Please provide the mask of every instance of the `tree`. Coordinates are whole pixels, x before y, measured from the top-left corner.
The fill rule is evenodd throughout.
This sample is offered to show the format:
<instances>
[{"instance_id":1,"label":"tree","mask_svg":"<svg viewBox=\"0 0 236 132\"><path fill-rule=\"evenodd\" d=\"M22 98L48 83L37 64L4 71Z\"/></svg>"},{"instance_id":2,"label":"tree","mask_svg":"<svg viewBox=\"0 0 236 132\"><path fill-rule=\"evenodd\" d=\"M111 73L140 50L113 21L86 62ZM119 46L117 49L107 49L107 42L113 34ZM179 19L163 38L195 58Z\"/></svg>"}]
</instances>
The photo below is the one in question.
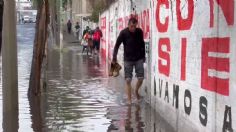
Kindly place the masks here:
<instances>
[{"instance_id":1,"label":"tree","mask_svg":"<svg viewBox=\"0 0 236 132\"><path fill-rule=\"evenodd\" d=\"M62 6L64 10L67 10L67 5L69 4L71 8L72 6L72 0L62 0Z\"/></svg>"},{"instance_id":2,"label":"tree","mask_svg":"<svg viewBox=\"0 0 236 132\"><path fill-rule=\"evenodd\" d=\"M90 16L90 20L94 22L98 22L99 20L99 13L101 13L105 8L105 3L102 1L100 1L100 2L96 4L94 3L92 4L93 8L92 15Z\"/></svg>"},{"instance_id":3,"label":"tree","mask_svg":"<svg viewBox=\"0 0 236 132\"><path fill-rule=\"evenodd\" d=\"M99 20L99 13L103 12L105 10L114 2L116 1L114 0L89 0L90 4L91 4L93 9L92 14L90 17L91 21L96 22L100 21Z\"/></svg>"},{"instance_id":4,"label":"tree","mask_svg":"<svg viewBox=\"0 0 236 132\"><path fill-rule=\"evenodd\" d=\"M47 59L47 53L46 55L47 48L47 44L48 40L49 32L52 33L52 38L56 44L59 42L59 28L60 20L59 15L60 5L60 1L56 0L35 0L37 7L38 10L37 15L36 29L35 36L33 54L31 70L29 88L28 93L30 96L35 95L39 95L41 91L41 78L42 80L44 85L46 81L47 80L43 80L40 74L46 69L42 69L43 65L48 65L45 63ZM50 27L50 28L47 27L51 26Z\"/></svg>"},{"instance_id":5,"label":"tree","mask_svg":"<svg viewBox=\"0 0 236 132\"><path fill-rule=\"evenodd\" d=\"M29 96L35 95L39 95L40 93L40 88L41 72L42 64L44 59L45 53L45 47L47 40L48 32L49 16L49 4L48 0L44 0L44 2L41 0L37 0L37 6L38 10L37 15L36 30L34 44L33 54L31 70L29 87L29 91L28 92Z\"/></svg>"},{"instance_id":6,"label":"tree","mask_svg":"<svg viewBox=\"0 0 236 132\"><path fill-rule=\"evenodd\" d=\"M65 9L68 1L66 0L62 0L62 7Z\"/></svg>"}]
</instances>

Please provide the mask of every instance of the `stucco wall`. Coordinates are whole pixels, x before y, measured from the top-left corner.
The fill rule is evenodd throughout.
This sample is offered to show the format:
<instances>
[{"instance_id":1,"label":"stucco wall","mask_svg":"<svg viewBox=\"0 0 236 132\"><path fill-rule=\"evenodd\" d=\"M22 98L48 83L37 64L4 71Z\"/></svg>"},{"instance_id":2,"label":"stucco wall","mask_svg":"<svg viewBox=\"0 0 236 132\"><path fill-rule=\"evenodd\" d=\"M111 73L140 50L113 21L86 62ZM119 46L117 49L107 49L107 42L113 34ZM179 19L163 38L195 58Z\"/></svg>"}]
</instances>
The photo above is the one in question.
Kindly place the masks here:
<instances>
[{"instance_id":1,"label":"stucco wall","mask_svg":"<svg viewBox=\"0 0 236 132\"><path fill-rule=\"evenodd\" d=\"M235 0L152 0L148 1L138 0L134 0L133 4L126 0L120 0L111 6L109 10L105 11L101 16L101 20L105 21L102 26L102 30L107 35L103 39L102 44L102 48L105 55L110 61L116 39L120 31L127 26L127 21L130 15L136 12L139 16L140 27L144 30L145 40L147 43L147 54L148 60L145 66L147 70L146 81L148 82L143 86L147 88L146 96L152 100L148 100L154 108L166 119L168 123L172 125L175 130L182 131L236 131L236 51L236 39L235 35L236 31L235 22ZM121 63L123 59L123 50L121 46L118 57ZM136 9L133 12L132 8Z\"/></svg>"},{"instance_id":2,"label":"stucco wall","mask_svg":"<svg viewBox=\"0 0 236 132\"><path fill-rule=\"evenodd\" d=\"M120 0L111 5L110 8L101 14L100 22L100 26L104 36L101 41L101 47L102 55L107 58L108 62L110 62L112 58L112 55L117 36L119 35L120 31L126 27L129 19L131 15L135 14L139 21L139 26L144 30L146 46L147 46L146 50L147 50L147 63L145 63L146 75L145 74L146 79L143 86L142 92L145 96L146 94L146 98L150 103L151 88L150 90L151 79L150 72L151 67L150 69L151 64L151 60L149 56L151 55L149 53L148 55L150 44L150 13L150 1L136 0L136 2L131 3L131 1L129 0ZM118 58L120 64L123 65L123 45L121 45L118 54L117 58ZM123 75L123 70L121 70L121 75Z\"/></svg>"}]
</instances>

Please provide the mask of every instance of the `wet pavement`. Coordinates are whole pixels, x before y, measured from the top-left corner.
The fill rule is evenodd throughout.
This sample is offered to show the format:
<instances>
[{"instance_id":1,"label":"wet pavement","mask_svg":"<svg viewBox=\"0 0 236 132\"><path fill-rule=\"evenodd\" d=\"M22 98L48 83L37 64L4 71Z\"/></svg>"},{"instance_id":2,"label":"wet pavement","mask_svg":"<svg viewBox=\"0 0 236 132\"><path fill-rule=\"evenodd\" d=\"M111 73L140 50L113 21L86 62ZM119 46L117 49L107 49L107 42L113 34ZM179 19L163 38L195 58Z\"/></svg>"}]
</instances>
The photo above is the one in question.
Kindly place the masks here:
<instances>
[{"instance_id":1,"label":"wet pavement","mask_svg":"<svg viewBox=\"0 0 236 132\"><path fill-rule=\"evenodd\" d=\"M31 117L29 103L27 95L27 93L29 82L30 71L32 58L33 46L33 41L35 30L35 24L26 24L22 25L17 25L17 38L18 58L18 77L19 103L19 119L18 124L12 125L15 126L19 126L19 131L25 131L25 130L29 131L33 131L31 125ZM1 125L3 120L2 111L2 73L0 69L1 78L0 85L0 114L0 123ZM0 131L3 131L1 126Z\"/></svg>"},{"instance_id":2,"label":"wet pavement","mask_svg":"<svg viewBox=\"0 0 236 132\"><path fill-rule=\"evenodd\" d=\"M162 131L171 132L175 130L167 124L163 118L150 107L144 100L138 103L134 103L130 105L126 104L127 100L125 95L124 82L123 77L111 78L108 77L107 64L100 56L94 56L83 54L81 53L82 47L78 45L72 36L65 35L65 47L62 52L57 49L58 48L50 50L48 56L47 81L48 79L47 87L43 89L41 97L38 97L28 100L27 93L28 88L33 45L34 25L18 25L18 57L19 79L19 132L26 132L99 132L149 132ZM1 112L2 114L2 101L0 102ZM2 124L2 115L1 117L0 124ZM2 95L0 95L0 99L2 99Z\"/></svg>"},{"instance_id":3,"label":"wet pavement","mask_svg":"<svg viewBox=\"0 0 236 132\"><path fill-rule=\"evenodd\" d=\"M44 95L46 108L43 113L45 126L43 131L82 131L86 132L93 131L97 132L114 131L150 131L147 122L151 119L151 115L147 115L146 112L151 110L148 104L144 101L137 104L127 105L126 102L127 102L124 89L124 81L122 77L114 78L109 78L107 75L107 66L104 60L98 55L93 56L80 53L83 48L70 39L62 53L58 50L54 50L49 53L49 65L47 74L48 82L48 86Z\"/></svg>"}]
</instances>

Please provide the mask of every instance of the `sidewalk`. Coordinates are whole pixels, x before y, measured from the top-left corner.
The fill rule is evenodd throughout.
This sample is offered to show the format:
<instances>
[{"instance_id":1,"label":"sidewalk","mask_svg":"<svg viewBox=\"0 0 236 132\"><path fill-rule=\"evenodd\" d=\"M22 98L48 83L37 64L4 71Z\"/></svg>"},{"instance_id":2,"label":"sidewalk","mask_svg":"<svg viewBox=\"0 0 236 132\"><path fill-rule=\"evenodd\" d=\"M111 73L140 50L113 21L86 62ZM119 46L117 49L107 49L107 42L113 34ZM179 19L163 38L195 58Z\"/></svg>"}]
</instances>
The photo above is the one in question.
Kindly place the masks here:
<instances>
[{"instance_id":1,"label":"sidewalk","mask_svg":"<svg viewBox=\"0 0 236 132\"><path fill-rule=\"evenodd\" d=\"M64 46L65 50L62 52L55 50L49 53L48 82L48 88L44 95L45 105L44 103L46 109L44 114L45 124L44 131L70 131L103 132L107 131L132 132L141 131L149 132L154 131L154 128L158 126L157 130L167 128L173 131L171 127L166 127L165 121L157 115L157 113L144 101L127 106L127 102L124 85L124 79L120 76L116 78L109 78L108 75L107 65L103 59L99 56L86 55L86 53L82 54L82 46L79 46L78 43L73 43L75 39L71 36L67 34L64 38L65 42Z\"/></svg>"}]
</instances>

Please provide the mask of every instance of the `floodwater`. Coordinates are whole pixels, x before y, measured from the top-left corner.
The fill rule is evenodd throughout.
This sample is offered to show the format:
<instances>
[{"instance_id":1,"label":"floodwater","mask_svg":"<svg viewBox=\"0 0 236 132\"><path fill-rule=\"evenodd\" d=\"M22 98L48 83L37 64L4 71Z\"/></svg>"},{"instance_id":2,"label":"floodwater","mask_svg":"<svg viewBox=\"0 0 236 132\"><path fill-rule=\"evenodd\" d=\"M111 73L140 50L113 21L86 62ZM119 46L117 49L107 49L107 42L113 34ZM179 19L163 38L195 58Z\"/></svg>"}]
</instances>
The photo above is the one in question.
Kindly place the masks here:
<instances>
[{"instance_id":1,"label":"floodwater","mask_svg":"<svg viewBox=\"0 0 236 132\"><path fill-rule=\"evenodd\" d=\"M146 115L144 109L149 107L144 101L138 104L128 105L126 104L126 100L123 82L123 78L107 78L106 63L101 60L99 56L89 56L81 54L81 47L75 46L68 46L66 51L62 54L56 50L50 52L49 59L48 77L48 87L45 92L44 97L44 109L42 115L44 115L44 126L43 131L75 131L94 132L117 131L148 131L145 121L152 119Z\"/></svg>"},{"instance_id":2,"label":"floodwater","mask_svg":"<svg viewBox=\"0 0 236 132\"><path fill-rule=\"evenodd\" d=\"M29 103L27 95L27 91L28 89L31 64L32 59L33 45L33 40L35 31L34 24L26 24L24 25L17 25L17 38L18 58L18 78L19 102L19 127L19 131L33 131L31 125L31 117ZM1 74L1 81L0 86L1 84L0 93L0 119L0 123L1 125L3 120L2 111L2 73L0 70ZM0 131L3 131L1 126Z\"/></svg>"},{"instance_id":3,"label":"floodwater","mask_svg":"<svg viewBox=\"0 0 236 132\"><path fill-rule=\"evenodd\" d=\"M28 24L30 25L17 25L18 33L18 52L19 84L19 131L23 132L76 132L150 132L161 131L172 132L173 128L168 125L144 100L127 106L124 85L124 80L122 77L112 78L107 77L107 64L98 56L89 56L81 54L81 47L74 43L69 38L62 53L57 49L51 50L48 55L48 68L46 73L47 83L46 88L42 89L42 96L28 100L27 94L32 56L34 32L34 25ZM2 91L0 94L0 109L2 114ZM0 124L2 124L2 115L0 119Z\"/></svg>"}]
</instances>

